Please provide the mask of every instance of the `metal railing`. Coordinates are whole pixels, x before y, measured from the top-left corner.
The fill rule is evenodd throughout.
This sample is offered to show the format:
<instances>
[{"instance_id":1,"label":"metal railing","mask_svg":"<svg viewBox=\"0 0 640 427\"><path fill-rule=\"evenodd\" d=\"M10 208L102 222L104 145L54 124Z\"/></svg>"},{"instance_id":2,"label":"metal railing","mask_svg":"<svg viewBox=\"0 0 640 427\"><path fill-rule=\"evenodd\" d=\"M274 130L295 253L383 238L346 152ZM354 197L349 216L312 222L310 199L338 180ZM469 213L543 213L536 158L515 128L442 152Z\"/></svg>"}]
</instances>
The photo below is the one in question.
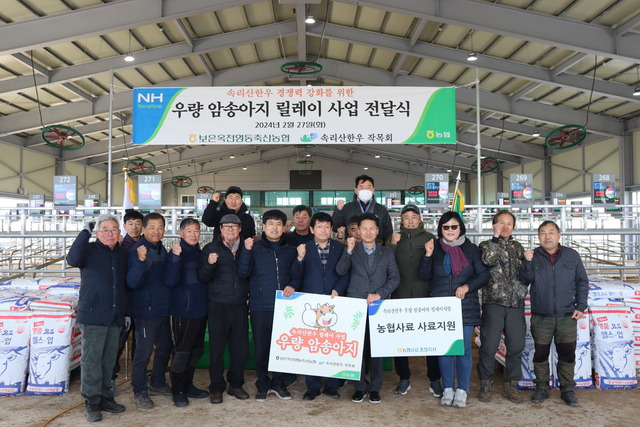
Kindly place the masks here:
<instances>
[{"instance_id":1,"label":"metal railing","mask_svg":"<svg viewBox=\"0 0 640 427\"><path fill-rule=\"evenodd\" d=\"M538 245L537 228L542 221L549 219L557 222L563 234L562 244L578 250L589 273L613 276L626 280L638 280L640 273L640 205L620 205L620 212L607 212L604 208L586 205L570 206L535 205L526 212L514 212L518 222L513 236L527 248L533 248ZM112 213L117 217L121 217L121 207L81 208L63 213L49 209L21 207L17 208L0 208L0 280L23 276L58 275L78 275L78 270L67 266L64 258L77 234L84 228L85 222L98 215L84 215L85 209L93 212L98 209L103 213ZM467 205L464 214L468 237L475 243L490 239L493 233L491 219L498 207L494 205L484 206ZM180 221L186 217L193 216L191 207L170 207L161 208L166 220L164 244L168 250L179 239L178 230ZM438 220L443 212L433 211L423 215L425 228L435 233ZM201 245L211 242L212 231L202 224ZM399 212L391 211L395 229L399 229ZM44 212L39 216L30 215L31 211ZM256 229L261 229L259 220Z\"/></svg>"}]
</instances>

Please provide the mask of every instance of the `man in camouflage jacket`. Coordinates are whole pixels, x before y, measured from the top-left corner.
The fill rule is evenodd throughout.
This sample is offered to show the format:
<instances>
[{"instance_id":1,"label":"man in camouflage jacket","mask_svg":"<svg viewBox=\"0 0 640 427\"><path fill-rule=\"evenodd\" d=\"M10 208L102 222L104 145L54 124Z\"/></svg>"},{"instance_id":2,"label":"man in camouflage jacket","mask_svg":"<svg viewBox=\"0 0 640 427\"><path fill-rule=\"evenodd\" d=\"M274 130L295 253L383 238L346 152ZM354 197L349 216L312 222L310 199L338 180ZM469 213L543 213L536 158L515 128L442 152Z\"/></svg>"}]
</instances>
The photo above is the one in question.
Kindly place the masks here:
<instances>
[{"instance_id":1,"label":"man in camouflage jacket","mask_svg":"<svg viewBox=\"0 0 640 427\"><path fill-rule=\"evenodd\" d=\"M502 332L504 332L506 349L506 366L504 376L504 387L503 396L516 403L523 403L516 387L521 375L521 357L525 342L526 326L524 316L524 301L528 288L519 279L520 268L524 254L523 246L511 236L515 223L515 216L507 211L500 211L493 216L493 238L480 244L483 263L490 268L490 283L482 289L482 322L480 332L481 345L477 367L481 383L480 400L484 402L491 402L491 391L493 383L494 365L494 357L498 348Z\"/></svg>"}]
</instances>

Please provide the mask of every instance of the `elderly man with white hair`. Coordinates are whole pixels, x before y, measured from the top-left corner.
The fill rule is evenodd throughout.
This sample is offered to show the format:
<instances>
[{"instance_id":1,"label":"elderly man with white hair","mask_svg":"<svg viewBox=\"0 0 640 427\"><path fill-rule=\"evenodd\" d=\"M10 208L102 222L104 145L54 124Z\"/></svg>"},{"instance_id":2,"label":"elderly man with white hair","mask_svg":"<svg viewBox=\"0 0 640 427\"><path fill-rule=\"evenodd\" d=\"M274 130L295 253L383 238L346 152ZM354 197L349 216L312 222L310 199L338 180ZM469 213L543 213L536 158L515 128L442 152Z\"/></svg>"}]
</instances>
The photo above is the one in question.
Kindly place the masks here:
<instances>
[{"instance_id":1,"label":"elderly man with white hair","mask_svg":"<svg viewBox=\"0 0 640 427\"><path fill-rule=\"evenodd\" d=\"M77 313L77 321L82 332L81 393L85 400L85 417L91 422L102 420L102 411L114 413L124 412L125 407L114 401L115 390L110 382L116 358L119 334L124 324L125 300L125 284L127 269L127 252L119 244L120 230L118 220L112 215L100 215L95 222L89 222L79 234L72 245L66 258L68 264L81 270L81 284ZM90 242L94 226L97 240Z\"/></svg>"}]
</instances>

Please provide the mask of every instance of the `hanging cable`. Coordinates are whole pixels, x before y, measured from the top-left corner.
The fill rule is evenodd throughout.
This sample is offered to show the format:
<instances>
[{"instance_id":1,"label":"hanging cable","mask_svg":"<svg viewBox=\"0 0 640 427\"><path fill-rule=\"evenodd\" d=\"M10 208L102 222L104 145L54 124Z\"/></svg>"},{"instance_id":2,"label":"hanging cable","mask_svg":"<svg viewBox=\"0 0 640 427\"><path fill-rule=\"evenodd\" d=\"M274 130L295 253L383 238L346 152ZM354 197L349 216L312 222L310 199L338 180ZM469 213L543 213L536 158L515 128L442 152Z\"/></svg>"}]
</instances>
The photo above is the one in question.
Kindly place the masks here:
<instances>
[{"instance_id":1,"label":"hanging cable","mask_svg":"<svg viewBox=\"0 0 640 427\"><path fill-rule=\"evenodd\" d=\"M42 128L46 127L44 126L42 113L41 106L35 73L35 69L33 55L33 50L31 50L30 53L31 66L32 70L32 74L36 96L38 107L40 122Z\"/></svg>"},{"instance_id":2,"label":"hanging cable","mask_svg":"<svg viewBox=\"0 0 640 427\"><path fill-rule=\"evenodd\" d=\"M589 98L589 103L588 103L586 119L584 126L586 129L588 122L589 116L592 99L594 91L595 82L596 78L597 62L597 54L594 58L594 63L593 76L590 95Z\"/></svg>"}]
</instances>

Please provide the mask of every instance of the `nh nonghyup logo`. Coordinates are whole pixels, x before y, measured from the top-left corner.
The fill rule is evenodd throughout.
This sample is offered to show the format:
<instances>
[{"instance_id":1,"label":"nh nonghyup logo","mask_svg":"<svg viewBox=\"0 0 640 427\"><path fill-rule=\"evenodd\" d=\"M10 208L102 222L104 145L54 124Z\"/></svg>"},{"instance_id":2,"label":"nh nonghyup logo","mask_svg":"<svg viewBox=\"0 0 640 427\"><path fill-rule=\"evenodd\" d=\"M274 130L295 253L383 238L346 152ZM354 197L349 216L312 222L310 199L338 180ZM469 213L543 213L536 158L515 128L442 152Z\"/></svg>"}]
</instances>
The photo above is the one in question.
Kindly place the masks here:
<instances>
[{"instance_id":1,"label":"nh nonghyup logo","mask_svg":"<svg viewBox=\"0 0 640 427\"><path fill-rule=\"evenodd\" d=\"M148 92L144 93L141 92L137 93L137 103L163 103L163 93L158 93Z\"/></svg>"}]
</instances>

